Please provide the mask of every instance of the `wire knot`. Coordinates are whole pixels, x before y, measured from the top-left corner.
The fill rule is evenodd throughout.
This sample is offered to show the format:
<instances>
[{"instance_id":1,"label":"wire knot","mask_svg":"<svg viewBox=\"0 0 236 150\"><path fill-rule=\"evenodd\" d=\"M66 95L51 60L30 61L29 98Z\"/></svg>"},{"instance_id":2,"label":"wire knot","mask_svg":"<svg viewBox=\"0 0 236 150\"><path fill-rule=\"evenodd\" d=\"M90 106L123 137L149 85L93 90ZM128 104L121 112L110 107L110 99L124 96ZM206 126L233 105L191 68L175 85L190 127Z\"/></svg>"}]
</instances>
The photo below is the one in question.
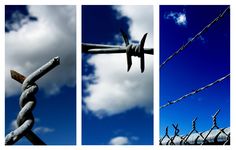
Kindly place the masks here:
<instances>
[{"instance_id":1,"label":"wire knot","mask_svg":"<svg viewBox=\"0 0 236 150\"><path fill-rule=\"evenodd\" d=\"M125 43L126 47L127 64L127 71L129 71L132 65L132 56L135 56L140 58L140 63L141 73L143 73L145 68L144 63L145 65L144 58L144 46L147 35L147 33L145 34L144 35L141 40L139 44L135 45L136 44L129 43L128 37L126 33L122 30L121 29L121 33Z\"/></svg>"},{"instance_id":2,"label":"wire knot","mask_svg":"<svg viewBox=\"0 0 236 150\"><path fill-rule=\"evenodd\" d=\"M60 60L59 57L54 57L54 58L49 61L49 62L42 66L34 72L27 77L26 77L15 71L11 70L11 77L22 84L22 91L19 102L20 108L21 109L17 116L17 119L16 119L18 127L13 131L8 134L5 139L5 144L8 145L12 145L24 136L29 139L32 144L39 145L45 145L45 143L34 134L31 130L34 124L34 117L32 112L36 104L36 100L35 95L36 94L38 90L38 85L34 82L37 80L55 67L60 64Z\"/></svg>"}]
</instances>

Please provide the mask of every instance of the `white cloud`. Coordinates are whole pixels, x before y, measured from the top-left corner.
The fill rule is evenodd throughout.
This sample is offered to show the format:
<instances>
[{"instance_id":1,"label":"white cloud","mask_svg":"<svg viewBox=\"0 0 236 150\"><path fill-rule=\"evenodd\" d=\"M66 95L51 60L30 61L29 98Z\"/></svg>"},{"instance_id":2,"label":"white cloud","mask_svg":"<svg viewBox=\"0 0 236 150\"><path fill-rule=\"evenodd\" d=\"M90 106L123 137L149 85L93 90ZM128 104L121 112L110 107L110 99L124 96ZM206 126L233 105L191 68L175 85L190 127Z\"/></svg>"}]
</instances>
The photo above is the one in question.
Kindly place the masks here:
<instances>
[{"instance_id":1,"label":"white cloud","mask_svg":"<svg viewBox=\"0 0 236 150\"><path fill-rule=\"evenodd\" d=\"M148 33L147 38L145 44L146 47L153 47L153 7L148 5L146 6L142 5L138 6L139 5L133 6L127 5L123 5L121 6L115 6L112 8L119 12L119 14L117 15L129 17L128 18L130 19L129 24L129 33L132 38L132 40L135 40L140 41L142 36L146 33Z\"/></svg>"},{"instance_id":2,"label":"white cloud","mask_svg":"<svg viewBox=\"0 0 236 150\"><path fill-rule=\"evenodd\" d=\"M109 144L112 145L125 145L130 144L130 142L128 138L127 137L119 136L117 137L115 137L110 140Z\"/></svg>"},{"instance_id":3,"label":"white cloud","mask_svg":"<svg viewBox=\"0 0 236 150\"><path fill-rule=\"evenodd\" d=\"M54 129L46 127L43 127L39 126L41 127L36 127L33 131L35 132L33 133L39 134L43 134L47 133L54 132Z\"/></svg>"},{"instance_id":4,"label":"white cloud","mask_svg":"<svg viewBox=\"0 0 236 150\"><path fill-rule=\"evenodd\" d=\"M206 43L206 40L202 35L200 36L199 37L199 38L203 45L204 44Z\"/></svg>"},{"instance_id":5,"label":"white cloud","mask_svg":"<svg viewBox=\"0 0 236 150\"><path fill-rule=\"evenodd\" d=\"M164 18L167 19L172 19L177 25L182 26L187 26L187 18L185 13L177 12L171 12L167 14L165 14Z\"/></svg>"},{"instance_id":6,"label":"white cloud","mask_svg":"<svg viewBox=\"0 0 236 150\"><path fill-rule=\"evenodd\" d=\"M18 127L17 122L16 120L13 120L10 125L10 129L13 130L14 130Z\"/></svg>"},{"instance_id":7,"label":"white cloud","mask_svg":"<svg viewBox=\"0 0 236 150\"><path fill-rule=\"evenodd\" d=\"M89 59L88 63L95 66L95 76L90 78L95 78L96 82L93 84L88 84L86 91L91 94L84 99L85 104L87 109L93 112L96 116L101 118L107 116L109 116L125 112L128 110L135 108L140 108L146 110L146 112L152 112L153 98L153 56L145 55L145 69L144 73L140 73L140 62L139 58L135 57L132 58L133 64L129 72L127 72L126 59L126 54L111 54L109 55L95 55ZM127 16L130 20L130 26L129 30L132 40L140 40L144 33L148 32L147 42L146 46L152 47L153 22L153 6L119 6L113 8L119 12L119 16ZM116 36L114 34L114 39Z\"/></svg>"},{"instance_id":8,"label":"white cloud","mask_svg":"<svg viewBox=\"0 0 236 150\"><path fill-rule=\"evenodd\" d=\"M140 140L138 139L140 138L136 136L132 136L131 139L131 140L136 141Z\"/></svg>"},{"instance_id":9,"label":"white cloud","mask_svg":"<svg viewBox=\"0 0 236 150\"><path fill-rule=\"evenodd\" d=\"M16 11L12 13L12 18L11 20L7 20L5 26L8 30L12 30L16 31L18 30L24 25L28 23L29 23L30 19L29 16L26 16L19 12L20 11Z\"/></svg>"},{"instance_id":10,"label":"white cloud","mask_svg":"<svg viewBox=\"0 0 236 150\"><path fill-rule=\"evenodd\" d=\"M29 22L21 27L17 31L13 31L5 34L5 38L6 51L5 55L6 63L5 73L6 79L6 96L11 96L20 92L20 84L10 78L10 69L13 69L26 76L27 76L34 71L47 62L52 58L56 56L61 56L61 64L56 68L38 81L39 88L44 90L48 94L54 94L60 91L61 86L75 86L75 68L76 60L75 56L76 50L76 25L75 6L33 6L29 6L29 13L33 16L37 17L37 21Z\"/></svg>"},{"instance_id":11,"label":"white cloud","mask_svg":"<svg viewBox=\"0 0 236 150\"><path fill-rule=\"evenodd\" d=\"M200 36L196 39L199 39L202 44L205 44L207 42L206 38L201 35L202 36ZM191 38L188 38L188 41L192 40L192 36Z\"/></svg>"},{"instance_id":12,"label":"white cloud","mask_svg":"<svg viewBox=\"0 0 236 150\"><path fill-rule=\"evenodd\" d=\"M12 120L10 124L10 128L8 129L13 130L14 130L18 127L16 118L15 120ZM38 118L36 118L34 119L35 123L37 123L41 120Z\"/></svg>"}]
</instances>

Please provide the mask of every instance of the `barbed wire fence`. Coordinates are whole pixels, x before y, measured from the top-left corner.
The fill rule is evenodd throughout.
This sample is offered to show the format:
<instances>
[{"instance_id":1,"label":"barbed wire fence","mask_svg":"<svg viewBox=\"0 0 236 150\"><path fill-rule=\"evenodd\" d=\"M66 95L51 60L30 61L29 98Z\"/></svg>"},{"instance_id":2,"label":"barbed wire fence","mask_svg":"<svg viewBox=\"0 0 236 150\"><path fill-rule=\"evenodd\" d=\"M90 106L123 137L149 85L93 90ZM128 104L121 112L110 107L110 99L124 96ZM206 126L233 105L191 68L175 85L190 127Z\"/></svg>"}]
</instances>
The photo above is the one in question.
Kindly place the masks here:
<instances>
[{"instance_id":1,"label":"barbed wire fence","mask_svg":"<svg viewBox=\"0 0 236 150\"><path fill-rule=\"evenodd\" d=\"M13 131L6 135L5 140L5 145L12 145L14 144L23 137L25 136L32 144L37 145L46 145L32 130L32 128L34 124L34 117L32 112L35 107L36 103L36 101L35 94L36 94L38 90L38 86L35 82L58 65L60 64L60 59L61 58L57 57L52 58L49 62L42 66L34 72L32 73L27 77L26 77L19 73L13 70L10 71L12 79L16 80L17 81L22 84L22 94L21 94L19 102L21 111L19 112L16 120L17 124L17 128Z\"/></svg>"},{"instance_id":2,"label":"barbed wire fence","mask_svg":"<svg viewBox=\"0 0 236 150\"><path fill-rule=\"evenodd\" d=\"M170 136L169 133L168 127L166 127L166 131L164 136L159 140L159 144L162 145L229 145L230 143L230 127L226 128L220 128L217 124L216 118L220 111L219 109L212 117L213 124L211 128L208 130L203 132L199 132L196 128L196 124L197 118L195 118L192 122L192 129L188 134L184 135L179 135L180 129L178 128L178 124L172 124L173 128L174 128L174 132L173 136ZM229 6L212 21L193 37L184 44L176 51L160 64L160 70L165 65L177 55L188 47L192 42L198 38L204 33L214 24L224 17L226 13L230 10L230 6ZM169 106L177 103L181 101L190 96L192 96L202 91L203 91L212 86L223 81L229 77L230 77L230 74L226 74L226 75L218 79L213 82L186 94L177 99L170 101L169 101L165 104L160 106L160 110Z\"/></svg>"},{"instance_id":3,"label":"barbed wire fence","mask_svg":"<svg viewBox=\"0 0 236 150\"><path fill-rule=\"evenodd\" d=\"M197 118L195 118L192 122L192 130L188 133L185 135L179 135L180 129L179 131L178 124L172 124L173 128L174 128L174 132L173 136L170 136L168 131L169 131L167 126L165 134L160 140L159 143L161 145L229 145L230 143L230 128L220 128L217 124L217 115L219 114L220 110L218 110L212 117L213 124L211 128L208 131L200 132L196 129L196 124Z\"/></svg>"}]
</instances>

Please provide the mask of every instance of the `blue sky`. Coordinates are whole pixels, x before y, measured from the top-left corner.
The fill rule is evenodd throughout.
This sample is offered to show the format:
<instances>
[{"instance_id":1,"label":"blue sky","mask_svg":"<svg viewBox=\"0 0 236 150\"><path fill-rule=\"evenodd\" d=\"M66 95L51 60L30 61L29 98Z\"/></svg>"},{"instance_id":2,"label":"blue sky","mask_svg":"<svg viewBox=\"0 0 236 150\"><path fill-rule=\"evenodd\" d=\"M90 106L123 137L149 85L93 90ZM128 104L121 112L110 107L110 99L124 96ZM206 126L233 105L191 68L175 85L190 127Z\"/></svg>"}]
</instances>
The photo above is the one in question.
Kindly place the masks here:
<instances>
[{"instance_id":1,"label":"blue sky","mask_svg":"<svg viewBox=\"0 0 236 150\"><path fill-rule=\"evenodd\" d=\"M75 144L76 138L76 111L75 60L76 52L75 47L75 6L16 6L12 7L6 6L5 30L6 42L6 66L5 75L6 79L5 124L5 135L12 130L13 123L19 111L18 101L20 94L20 84L10 78L9 69L14 69L22 74L27 75L52 58L58 55L61 57L61 65L38 81L39 91L36 96L37 100L37 105L33 112L36 120L33 130L46 144ZM153 79L152 56L146 56L146 72L140 75L139 60L134 58L134 63L129 73L126 72L126 62L125 55L99 55L94 56L83 54L82 64L82 101L83 105L82 118L82 144L89 145L124 144L144 145L153 143L153 116L152 112L153 106ZM185 50L164 66L160 71L160 106L189 92L205 85L229 73L230 27L230 16L228 12L225 16ZM148 32L146 47L152 47L152 33L153 29L152 14L152 6L124 6L120 7L102 6L82 6L82 42L106 44L123 44L119 31L121 27L128 34L131 40L139 41L144 33ZM166 125L171 127L172 123L179 123L180 134L185 134L191 130L191 121L198 116L197 130L201 131L208 130L212 124L211 116L219 109L221 109L218 119L218 126L227 128L230 124L230 108L229 78L222 82L202 92L190 97L179 103L160 110L160 136L164 134ZM160 62L162 62L190 38L198 32L228 6L160 6ZM26 138L21 140L16 144L30 144ZM137 13L131 13L136 9L142 9Z\"/></svg>"},{"instance_id":2,"label":"blue sky","mask_svg":"<svg viewBox=\"0 0 236 150\"><path fill-rule=\"evenodd\" d=\"M36 95L37 104L33 112L35 119L35 123L32 130L48 145L76 145L76 69L76 41L75 6L25 6L5 6L5 31L6 45L5 56L6 60L5 81L6 85L5 114L5 135L14 129L15 125L15 120L19 111L19 101L21 85L10 78L10 69L13 69L26 76L33 72L52 58L59 55L61 59L61 64L41 78L37 82L39 89L38 93ZM25 138L23 138L15 144L18 145L25 145L32 144Z\"/></svg>"},{"instance_id":3,"label":"blue sky","mask_svg":"<svg viewBox=\"0 0 236 150\"><path fill-rule=\"evenodd\" d=\"M166 104L168 102L176 99L194 90L204 86L230 73L230 16L228 11L225 16L211 27L211 28L182 52L170 61L160 69L160 105ZM198 116L197 125L197 130L202 131L209 130L212 125L212 121L211 117L218 109L222 109L218 117L218 123L219 127L230 127L230 77L225 80L204 91L189 97L178 103L169 106L160 110L160 132L161 138L165 133L165 128L169 125L169 134L173 135L173 131L172 124L179 123L180 134L186 134L191 131L191 123L194 118ZM227 8L227 6L183 6L160 6L160 61L161 63L187 41L201 30Z\"/></svg>"},{"instance_id":4,"label":"blue sky","mask_svg":"<svg viewBox=\"0 0 236 150\"><path fill-rule=\"evenodd\" d=\"M153 116L152 112L153 108L153 81L152 56L146 56L146 71L142 74L140 73L139 62L137 58L133 58L134 63L129 73L126 72L126 58L125 54L102 55L94 55L82 54L82 87L83 101L82 124L82 144L87 145L127 144L134 145L146 145L153 144ZM146 32L148 32L146 47L152 47L152 43L153 23L152 18L153 14L152 10L152 6L82 6L82 42L102 44L111 44L118 45L123 43L120 31L121 28L127 33L132 41L139 41ZM140 12L146 12L146 15L144 15Z\"/></svg>"}]
</instances>

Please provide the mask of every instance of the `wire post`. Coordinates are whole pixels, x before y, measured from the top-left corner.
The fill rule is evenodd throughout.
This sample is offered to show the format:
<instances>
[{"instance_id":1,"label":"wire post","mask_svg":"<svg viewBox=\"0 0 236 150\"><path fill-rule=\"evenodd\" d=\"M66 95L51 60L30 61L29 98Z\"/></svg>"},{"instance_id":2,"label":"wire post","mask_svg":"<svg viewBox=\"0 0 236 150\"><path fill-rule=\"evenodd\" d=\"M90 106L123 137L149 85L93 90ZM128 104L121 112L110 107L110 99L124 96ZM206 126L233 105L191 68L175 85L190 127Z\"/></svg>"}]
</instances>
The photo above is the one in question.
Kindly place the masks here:
<instances>
[{"instance_id":1,"label":"wire post","mask_svg":"<svg viewBox=\"0 0 236 150\"><path fill-rule=\"evenodd\" d=\"M5 145L12 145L22 138L24 135L32 144L37 145L47 145L31 130L34 124L34 117L32 113L33 108L34 109L36 101L35 96L34 96L37 92L38 91L38 87L35 83L36 81L47 73L58 65L60 64L60 59L61 58L57 57L52 58L49 62L42 66L34 72L32 73L27 77L24 76L17 72L13 70L9 71L11 72L11 77L20 83L22 83L22 93L20 97L20 107L21 109L17 117L17 125L18 127L13 131L6 135L5 140Z\"/></svg>"}]
</instances>

